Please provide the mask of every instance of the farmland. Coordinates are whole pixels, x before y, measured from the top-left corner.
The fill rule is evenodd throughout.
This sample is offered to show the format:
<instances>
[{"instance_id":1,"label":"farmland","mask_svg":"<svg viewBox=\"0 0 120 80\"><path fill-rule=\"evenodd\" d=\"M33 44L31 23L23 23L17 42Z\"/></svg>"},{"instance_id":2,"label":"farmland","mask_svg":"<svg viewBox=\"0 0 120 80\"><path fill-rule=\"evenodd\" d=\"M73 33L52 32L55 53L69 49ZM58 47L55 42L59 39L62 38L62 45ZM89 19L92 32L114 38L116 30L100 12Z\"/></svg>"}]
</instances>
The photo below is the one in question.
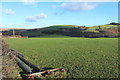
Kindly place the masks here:
<instances>
[{"instance_id":1,"label":"farmland","mask_svg":"<svg viewBox=\"0 0 120 80\"><path fill-rule=\"evenodd\" d=\"M40 67L38 68L49 67L56 67L60 68L61 67L66 69L68 78L117 78L118 76L118 39L116 38L27 38L25 39L16 38L12 39L5 39L5 41L9 44L11 48L15 49L19 52L25 55L25 58L38 66Z\"/></svg>"}]
</instances>

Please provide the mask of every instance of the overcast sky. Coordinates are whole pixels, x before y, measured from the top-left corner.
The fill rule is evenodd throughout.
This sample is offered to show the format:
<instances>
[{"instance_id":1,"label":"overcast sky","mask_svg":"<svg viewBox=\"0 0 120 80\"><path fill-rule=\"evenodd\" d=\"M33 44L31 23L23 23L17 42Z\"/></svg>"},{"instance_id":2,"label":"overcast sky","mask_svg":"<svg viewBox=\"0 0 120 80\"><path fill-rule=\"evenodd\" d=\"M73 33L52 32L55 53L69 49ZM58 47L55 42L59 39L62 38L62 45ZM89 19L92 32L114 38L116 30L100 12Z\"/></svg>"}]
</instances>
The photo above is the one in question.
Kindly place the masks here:
<instances>
[{"instance_id":1,"label":"overcast sky","mask_svg":"<svg viewBox=\"0 0 120 80\"><path fill-rule=\"evenodd\" d=\"M118 22L118 2L31 2L27 0L24 0L24 2L2 2L0 5L2 5L2 7L0 7L0 11L2 14L2 18L0 22L2 21L2 26L0 23L0 25L3 28L38 28L45 27L53 25L77 25L91 27L89 26L100 25L107 24L111 22Z\"/></svg>"}]
</instances>

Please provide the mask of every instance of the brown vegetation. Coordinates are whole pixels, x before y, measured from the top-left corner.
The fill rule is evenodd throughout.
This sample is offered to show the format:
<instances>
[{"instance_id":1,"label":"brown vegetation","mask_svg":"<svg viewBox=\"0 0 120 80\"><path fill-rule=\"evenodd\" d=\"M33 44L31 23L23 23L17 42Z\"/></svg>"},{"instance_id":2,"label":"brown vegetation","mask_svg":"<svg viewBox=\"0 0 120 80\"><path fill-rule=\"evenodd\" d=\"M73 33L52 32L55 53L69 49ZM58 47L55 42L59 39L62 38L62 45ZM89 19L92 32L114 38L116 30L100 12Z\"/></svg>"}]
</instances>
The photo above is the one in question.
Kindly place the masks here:
<instances>
[{"instance_id":1,"label":"brown vegetation","mask_svg":"<svg viewBox=\"0 0 120 80\"><path fill-rule=\"evenodd\" d=\"M15 57L16 56L12 55L16 53L14 50L10 49L8 45L2 40L2 56L1 54L2 58L2 77L4 78L8 78L6 79L11 78L15 78L13 79L17 78L18 74L19 74L17 68L17 66L15 61Z\"/></svg>"}]
</instances>

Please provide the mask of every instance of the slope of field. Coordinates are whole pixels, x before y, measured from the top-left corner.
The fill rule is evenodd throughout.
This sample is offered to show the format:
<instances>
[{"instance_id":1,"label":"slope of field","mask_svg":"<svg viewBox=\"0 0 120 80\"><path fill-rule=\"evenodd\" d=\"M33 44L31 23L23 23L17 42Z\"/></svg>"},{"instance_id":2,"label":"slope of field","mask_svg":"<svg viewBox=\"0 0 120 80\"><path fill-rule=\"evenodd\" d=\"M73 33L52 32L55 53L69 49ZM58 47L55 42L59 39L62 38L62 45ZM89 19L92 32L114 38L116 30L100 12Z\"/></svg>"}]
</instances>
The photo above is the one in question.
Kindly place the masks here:
<instances>
[{"instance_id":1,"label":"slope of field","mask_svg":"<svg viewBox=\"0 0 120 80\"><path fill-rule=\"evenodd\" d=\"M49 39L49 36L54 35L61 35L67 37L65 36L74 37L83 37L83 36L88 38L107 37L119 37L118 33L119 29L118 27L119 23L112 23L105 25L101 25L89 27L76 25L55 25L41 28L29 29L15 29L15 35L25 36L30 37L44 37L48 36ZM13 30L7 30L9 31L4 31L2 32L4 36L12 36L13 34Z\"/></svg>"},{"instance_id":2,"label":"slope of field","mask_svg":"<svg viewBox=\"0 0 120 80\"><path fill-rule=\"evenodd\" d=\"M118 27L118 25L100 25L96 26L90 27L85 31L97 32L100 32L95 29L97 29L101 28L102 30L106 29L115 28L113 27Z\"/></svg>"},{"instance_id":3,"label":"slope of field","mask_svg":"<svg viewBox=\"0 0 120 80\"><path fill-rule=\"evenodd\" d=\"M24 35L22 36L36 37L44 37L45 36L46 37L48 35L63 35L64 37L63 33L66 34L66 32L70 32L70 29L75 29L76 28L81 29L85 29L86 27L74 25L55 25L51 26L42 28L32 29L26 31L20 34Z\"/></svg>"},{"instance_id":4,"label":"slope of field","mask_svg":"<svg viewBox=\"0 0 120 80\"><path fill-rule=\"evenodd\" d=\"M95 38L97 39L89 38L28 38L26 39L6 39L6 42L10 44L10 47L15 49L20 52L26 56L25 58L35 64L39 66L39 68L48 67L56 67L60 68L61 67L66 69L68 78L117 78L118 76L118 39L116 38Z\"/></svg>"}]
</instances>

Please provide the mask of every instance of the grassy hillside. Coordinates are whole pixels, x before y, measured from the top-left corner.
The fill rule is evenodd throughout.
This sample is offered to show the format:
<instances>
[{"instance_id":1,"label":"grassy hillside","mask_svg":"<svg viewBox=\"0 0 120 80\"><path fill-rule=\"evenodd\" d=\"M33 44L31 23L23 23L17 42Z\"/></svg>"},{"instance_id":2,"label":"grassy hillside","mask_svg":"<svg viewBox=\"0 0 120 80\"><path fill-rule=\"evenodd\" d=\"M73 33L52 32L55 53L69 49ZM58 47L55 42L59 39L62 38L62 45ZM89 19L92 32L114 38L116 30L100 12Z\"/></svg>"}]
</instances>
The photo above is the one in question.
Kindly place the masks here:
<instances>
[{"instance_id":1,"label":"grassy hillside","mask_svg":"<svg viewBox=\"0 0 120 80\"><path fill-rule=\"evenodd\" d=\"M62 34L62 33L66 31L67 32L70 30L79 28L77 29L84 29L87 27L73 25L54 25L52 26L51 26L43 28L35 29L27 30L26 32L22 33L22 35L27 36L32 36L37 37L35 36L40 37L42 37L48 35L59 35L57 36L61 35L66 36Z\"/></svg>"},{"instance_id":2,"label":"grassy hillside","mask_svg":"<svg viewBox=\"0 0 120 80\"><path fill-rule=\"evenodd\" d=\"M65 68L65 69L67 72L67 77L70 78L117 78L118 76L118 54L118 39L116 38L94 38L96 39L88 38L33 38L23 39L19 39L15 38L17 39L6 39L6 42L10 44L10 47L15 49L19 52L25 55L25 58L36 65L40 67L38 68L48 67L52 67Z\"/></svg>"},{"instance_id":3,"label":"grassy hillside","mask_svg":"<svg viewBox=\"0 0 120 80\"><path fill-rule=\"evenodd\" d=\"M97 26L90 27L85 31L96 32L100 32L98 31L96 30L100 28L103 30L106 29L115 28L113 27L118 27L118 25L99 25Z\"/></svg>"},{"instance_id":4,"label":"grassy hillside","mask_svg":"<svg viewBox=\"0 0 120 80\"><path fill-rule=\"evenodd\" d=\"M61 35L64 37L66 36L73 37L84 37L82 36L87 37L95 37L93 38L98 37L119 37L118 34L119 33L117 27L118 29L118 24L116 23L112 23L105 25L101 25L90 27L81 26L75 25L55 25L47 27L42 28L30 29L21 31L23 30L15 30L17 36L18 35L32 37L45 37L49 36L47 37L51 36L52 37L51 35L58 35L58 38L60 34ZM11 35L13 34L12 31L7 31L9 32L4 32L4 35Z\"/></svg>"},{"instance_id":5,"label":"grassy hillside","mask_svg":"<svg viewBox=\"0 0 120 80\"><path fill-rule=\"evenodd\" d=\"M45 30L57 30L63 28L85 28L83 26L71 25L54 25L52 26L45 27L43 28L39 28L38 31L40 29L44 31Z\"/></svg>"}]
</instances>

